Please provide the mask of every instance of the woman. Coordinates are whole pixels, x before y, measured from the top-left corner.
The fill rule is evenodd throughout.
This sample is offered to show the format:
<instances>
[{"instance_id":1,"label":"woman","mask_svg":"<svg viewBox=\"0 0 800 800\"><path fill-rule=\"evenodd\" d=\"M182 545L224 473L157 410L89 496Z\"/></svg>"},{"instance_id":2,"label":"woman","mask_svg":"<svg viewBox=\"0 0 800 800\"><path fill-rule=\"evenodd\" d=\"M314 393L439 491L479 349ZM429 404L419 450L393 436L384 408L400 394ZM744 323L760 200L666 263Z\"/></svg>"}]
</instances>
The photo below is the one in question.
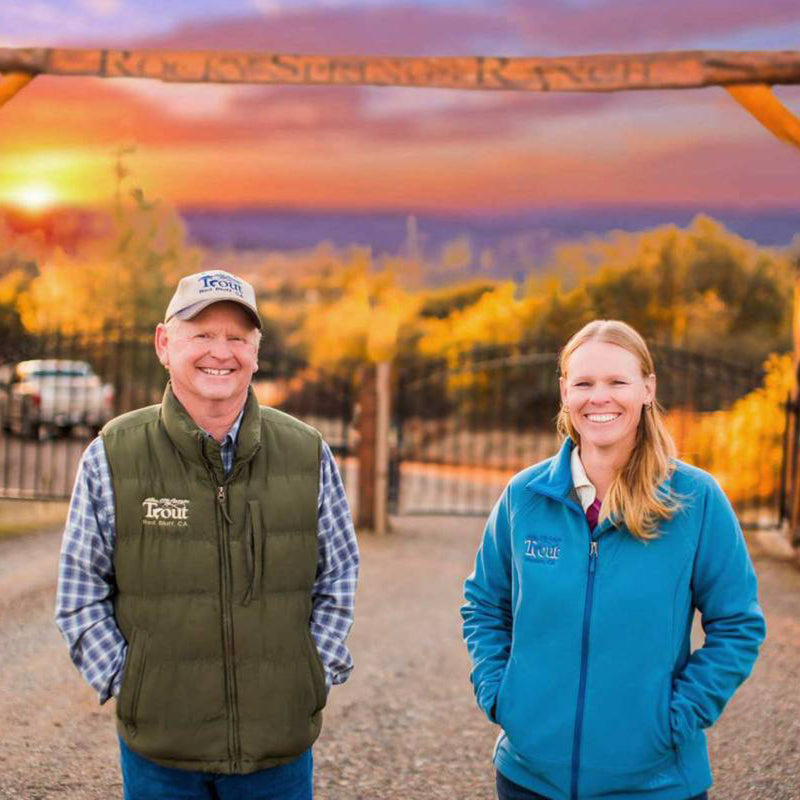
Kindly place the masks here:
<instances>
[{"instance_id":1,"label":"woman","mask_svg":"<svg viewBox=\"0 0 800 800\"><path fill-rule=\"evenodd\" d=\"M599 320L588 324L570 339L560 356L561 409L557 426L567 436L557 456L523 470L509 482L488 520L473 571L465 583L464 635L473 663L471 678L479 707L502 728L494 753L499 800L602 798L606 800L693 800L704 797L711 780L704 730L712 724L753 665L766 628L756 597L756 580L737 520L725 496L710 474L674 459L674 446L655 401L656 382L652 360L643 338L624 322ZM690 654L690 632L695 609L702 615L705 646Z\"/></svg>"}]
</instances>

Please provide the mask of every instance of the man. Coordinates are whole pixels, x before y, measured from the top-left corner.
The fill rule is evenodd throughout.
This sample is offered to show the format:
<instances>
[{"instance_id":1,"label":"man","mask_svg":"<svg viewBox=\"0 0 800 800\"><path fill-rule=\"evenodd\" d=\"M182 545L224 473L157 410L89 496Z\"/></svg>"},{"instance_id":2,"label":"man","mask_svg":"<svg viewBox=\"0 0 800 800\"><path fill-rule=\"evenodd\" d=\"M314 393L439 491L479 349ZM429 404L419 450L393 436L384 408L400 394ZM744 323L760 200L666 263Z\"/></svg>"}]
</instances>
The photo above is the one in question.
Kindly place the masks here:
<instances>
[{"instance_id":1,"label":"man","mask_svg":"<svg viewBox=\"0 0 800 800\"><path fill-rule=\"evenodd\" d=\"M256 366L261 326L252 285L233 275L217 270L183 277L154 336L157 355L171 376L160 405L137 410L111 421L85 451L75 484L61 552L56 618L75 664L103 702L115 695L124 800L227 798L306 800L312 797L312 744L319 734L328 688L348 678L353 664L344 642L351 626L358 567L357 544L341 480L330 450L316 430L274 409L260 407L249 384Z\"/></svg>"}]
</instances>

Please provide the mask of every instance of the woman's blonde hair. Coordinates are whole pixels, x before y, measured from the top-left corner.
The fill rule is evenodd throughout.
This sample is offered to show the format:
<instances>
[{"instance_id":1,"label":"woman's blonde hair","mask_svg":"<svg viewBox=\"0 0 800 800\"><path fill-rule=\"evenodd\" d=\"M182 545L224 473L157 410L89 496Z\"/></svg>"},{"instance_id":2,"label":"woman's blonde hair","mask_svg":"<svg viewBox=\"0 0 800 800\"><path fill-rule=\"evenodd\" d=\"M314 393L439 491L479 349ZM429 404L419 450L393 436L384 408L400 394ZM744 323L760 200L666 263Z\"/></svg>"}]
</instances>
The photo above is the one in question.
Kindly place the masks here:
<instances>
[{"instance_id":1,"label":"woman's blonde hair","mask_svg":"<svg viewBox=\"0 0 800 800\"><path fill-rule=\"evenodd\" d=\"M661 408L654 400L643 408L633 449L627 462L615 477L602 503L600 518L610 517L623 522L634 537L644 540L656 538L659 520L668 518L680 508L677 496L663 492L661 486L673 470L676 451L674 442L664 423ZM566 367L571 356L580 346L590 341L604 342L622 347L637 358L644 378L655 373L652 357L644 340L629 324L616 320L594 320L575 333L560 352L559 371L562 378L566 378ZM560 433L570 438L576 445L580 445L580 437L571 420L567 408L562 404L557 420L557 427Z\"/></svg>"}]
</instances>

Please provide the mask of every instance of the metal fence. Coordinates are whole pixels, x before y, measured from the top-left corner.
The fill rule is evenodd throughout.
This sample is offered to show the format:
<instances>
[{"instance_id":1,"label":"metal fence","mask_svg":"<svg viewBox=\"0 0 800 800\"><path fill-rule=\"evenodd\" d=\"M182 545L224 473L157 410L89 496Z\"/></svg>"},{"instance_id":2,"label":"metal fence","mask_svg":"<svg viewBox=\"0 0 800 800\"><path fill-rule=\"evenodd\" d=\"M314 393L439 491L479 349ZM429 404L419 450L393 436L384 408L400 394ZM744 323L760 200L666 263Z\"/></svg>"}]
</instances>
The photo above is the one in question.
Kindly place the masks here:
<instances>
[{"instance_id":1,"label":"metal fence","mask_svg":"<svg viewBox=\"0 0 800 800\"><path fill-rule=\"evenodd\" d=\"M800 547L800 400L794 399L789 393L784 404L785 413L779 498L779 523L789 522L789 529L793 535L792 543L796 547Z\"/></svg>"},{"instance_id":2,"label":"metal fence","mask_svg":"<svg viewBox=\"0 0 800 800\"><path fill-rule=\"evenodd\" d=\"M557 353L529 346L475 349L425 361L398 360L394 366L393 415L389 493L390 511L399 514L487 514L511 474L554 453L559 444L553 427L559 404ZM83 449L104 422L119 413L160 401L167 377L154 352L152 330L108 329L90 335L55 333L4 338L0 345L0 498L68 499ZM771 409L750 401L764 378L761 370L677 350L655 347L659 402L663 405L681 457L715 474L747 525L771 526L790 513L787 487L796 485L800 424L788 429L789 409ZM335 373L313 367L263 341L253 386L260 401L293 414L318 428L336 453L353 507L358 501L356 365ZM787 421L776 425L770 414Z\"/></svg>"},{"instance_id":3,"label":"metal fence","mask_svg":"<svg viewBox=\"0 0 800 800\"><path fill-rule=\"evenodd\" d=\"M92 334L53 332L5 337L0 345L0 497L27 499L68 499L80 458L87 444L107 420L126 411L159 402L168 378L154 351L152 330L109 328ZM259 354L259 369L252 382L261 402L284 410L319 428L339 458L344 480L354 486L354 378L351 370L332 374L275 350L265 340Z\"/></svg>"},{"instance_id":4,"label":"metal fence","mask_svg":"<svg viewBox=\"0 0 800 800\"><path fill-rule=\"evenodd\" d=\"M557 354L528 346L473 349L433 361L398 364L395 409L396 440L393 449L391 507L395 514L487 514L513 473L553 454L559 445L554 425L559 406ZM659 347L653 349L658 379L657 395L678 448L680 457L715 474L747 525L772 526L778 522L782 472L783 434L766 415L769 410L742 401L762 384L764 371L675 349Z\"/></svg>"}]
</instances>

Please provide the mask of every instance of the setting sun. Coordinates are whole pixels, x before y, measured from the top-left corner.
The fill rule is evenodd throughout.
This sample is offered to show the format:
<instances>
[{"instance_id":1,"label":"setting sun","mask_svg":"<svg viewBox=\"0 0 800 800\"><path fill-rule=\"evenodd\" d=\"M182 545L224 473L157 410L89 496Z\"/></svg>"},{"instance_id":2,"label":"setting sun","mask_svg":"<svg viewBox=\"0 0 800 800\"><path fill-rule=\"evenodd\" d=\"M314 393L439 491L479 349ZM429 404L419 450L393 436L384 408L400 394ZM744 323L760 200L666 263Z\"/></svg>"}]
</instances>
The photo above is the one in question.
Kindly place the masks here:
<instances>
[{"instance_id":1,"label":"setting sun","mask_svg":"<svg viewBox=\"0 0 800 800\"><path fill-rule=\"evenodd\" d=\"M114 196L114 178L108 153L91 153L68 148L61 150L25 149L4 151L0 164L0 204L17 209L26 213L37 214L59 207L83 205L94 202L100 202Z\"/></svg>"},{"instance_id":2,"label":"setting sun","mask_svg":"<svg viewBox=\"0 0 800 800\"><path fill-rule=\"evenodd\" d=\"M8 193L7 198L8 202L24 210L34 212L42 211L51 207L57 204L59 198L55 190L51 186L41 183L39 184L32 184L21 187Z\"/></svg>"}]
</instances>

